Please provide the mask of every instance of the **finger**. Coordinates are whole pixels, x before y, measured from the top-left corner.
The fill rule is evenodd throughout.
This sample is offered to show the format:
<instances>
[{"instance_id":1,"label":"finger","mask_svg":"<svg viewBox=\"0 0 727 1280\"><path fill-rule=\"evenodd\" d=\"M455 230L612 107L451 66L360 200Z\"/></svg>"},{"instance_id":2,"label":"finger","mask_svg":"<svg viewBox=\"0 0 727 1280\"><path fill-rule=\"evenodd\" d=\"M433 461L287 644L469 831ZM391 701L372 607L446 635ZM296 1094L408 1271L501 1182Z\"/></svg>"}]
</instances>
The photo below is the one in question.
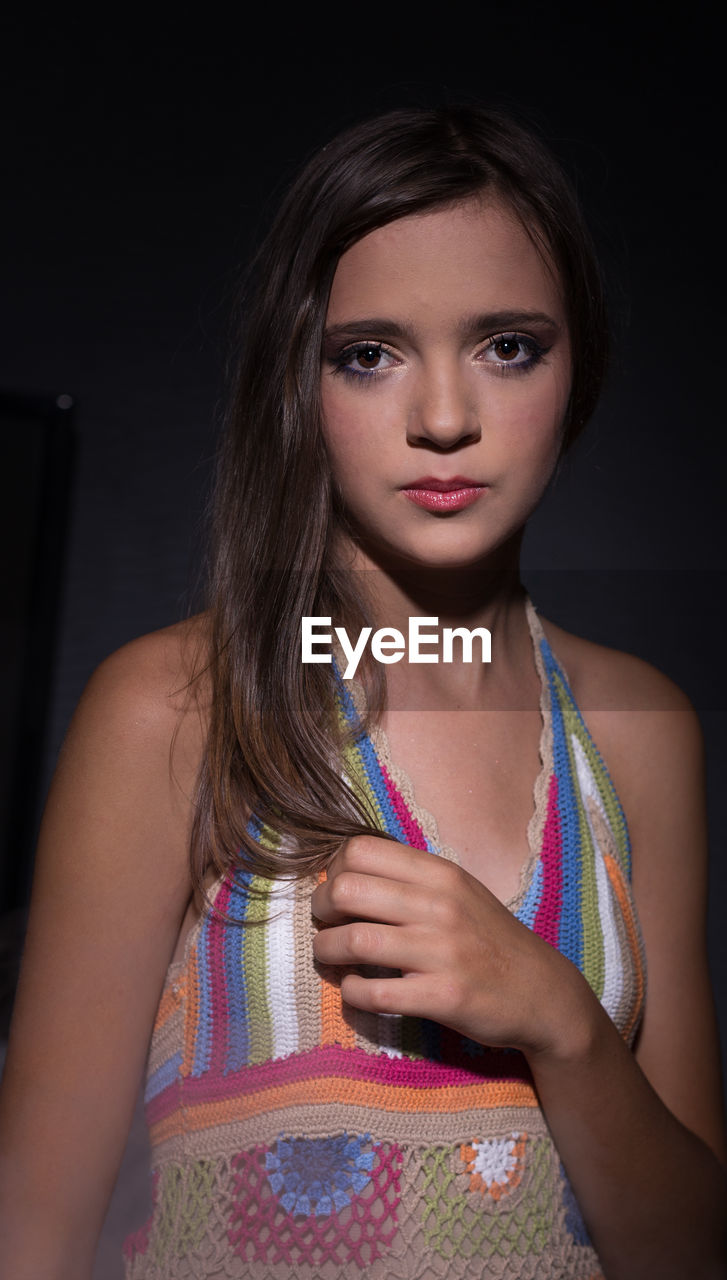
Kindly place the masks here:
<instances>
[{"instance_id":1,"label":"finger","mask_svg":"<svg viewBox=\"0 0 727 1280\"><path fill-rule=\"evenodd\" d=\"M313 941L314 955L320 963L337 966L364 964L398 970L407 973L431 970L439 954L439 950L428 932L364 921L357 921L344 925L320 930Z\"/></svg>"},{"instance_id":2,"label":"finger","mask_svg":"<svg viewBox=\"0 0 727 1280\"><path fill-rule=\"evenodd\" d=\"M457 870L456 866L435 854L394 841L365 836L351 838L336 855L329 869L329 879L344 871L351 871L393 879L410 884L445 880L450 873Z\"/></svg>"},{"instance_id":3,"label":"finger","mask_svg":"<svg viewBox=\"0 0 727 1280\"><path fill-rule=\"evenodd\" d=\"M434 1018L445 1023L447 1006L446 993L433 992L430 978L418 975L410 975L402 977L367 978L355 973L346 973L341 981L341 994L344 1002L356 1008L373 1013L399 1014L405 1016Z\"/></svg>"},{"instance_id":4,"label":"finger","mask_svg":"<svg viewBox=\"0 0 727 1280\"><path fill-rule=\"evenodd\" d=\"M374 920L393 925L419 921L436 921L440 916L442 896L426 884L422 886L386 877L369 875L351 871L341 871L316 887L311 896L311 910L317 919L329 925L342 924L352 919Z\"/></svg>"}]
</instances>

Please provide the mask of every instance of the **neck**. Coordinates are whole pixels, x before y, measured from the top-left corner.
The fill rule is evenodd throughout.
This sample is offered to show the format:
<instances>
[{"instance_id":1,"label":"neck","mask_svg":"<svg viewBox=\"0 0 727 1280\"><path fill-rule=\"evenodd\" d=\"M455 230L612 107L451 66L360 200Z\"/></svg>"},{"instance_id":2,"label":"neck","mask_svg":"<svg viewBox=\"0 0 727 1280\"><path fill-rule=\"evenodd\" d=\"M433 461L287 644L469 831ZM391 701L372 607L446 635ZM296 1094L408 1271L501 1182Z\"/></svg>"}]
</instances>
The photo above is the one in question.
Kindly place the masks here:
<instances>
[{"instance_id":1,"label":"neck","mask_svg":"<svg viewBox=\"0 0 727 1280\"><path fill-rule=\"evenodd\" d=\"M521 699L535 677L531 642L524 609L525 594L518 573L520 536L477 565L454 568L436 568L392 561L363 552L359 546L339 544L339 564L348 564L350 572L359 575L359 593L370 606L370 623L375 628L392 628L407 636L410 618L435 618L440 635L445 627L474 629L485 628L491 635L492 661L485 664L480 659L479 641L474 641L472 662L463 662L461 645L456 641L452 663L419 664L404 660L386 667L388 708L438 708L510 706Z\"/></svg>"}]
</instances>

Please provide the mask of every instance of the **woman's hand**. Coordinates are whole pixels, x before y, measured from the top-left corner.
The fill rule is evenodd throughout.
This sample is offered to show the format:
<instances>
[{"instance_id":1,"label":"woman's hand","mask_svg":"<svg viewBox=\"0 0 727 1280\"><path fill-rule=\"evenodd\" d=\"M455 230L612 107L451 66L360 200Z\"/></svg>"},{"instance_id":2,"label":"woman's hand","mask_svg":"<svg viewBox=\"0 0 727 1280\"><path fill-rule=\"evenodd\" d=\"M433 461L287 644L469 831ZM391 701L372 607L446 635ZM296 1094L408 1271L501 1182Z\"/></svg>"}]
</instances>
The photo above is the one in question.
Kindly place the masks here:
<instances>
[{"instance_id":1,"label":"woman's hand","mask_svg":"<svg viewBox=\"0 0 727 1280\"><path fill-rule=\"evenodd\" d=\"M598 1003L576 967L524 925L478 880L447 859L384 839L363 836L350 839L332 861L328 876L312 893L312 914L328 927L320 930L313 944L317 960L335 966L376 966L398 971L402 976L365 977L354 971L345 974L340 987L344 1001L362 1010L424 1017L437 1021L485 1045L520 1048L525 1054L563 1051L566 1038L574 1038L587 1019L588 1000Z\"/></svg>"}]
</instances>

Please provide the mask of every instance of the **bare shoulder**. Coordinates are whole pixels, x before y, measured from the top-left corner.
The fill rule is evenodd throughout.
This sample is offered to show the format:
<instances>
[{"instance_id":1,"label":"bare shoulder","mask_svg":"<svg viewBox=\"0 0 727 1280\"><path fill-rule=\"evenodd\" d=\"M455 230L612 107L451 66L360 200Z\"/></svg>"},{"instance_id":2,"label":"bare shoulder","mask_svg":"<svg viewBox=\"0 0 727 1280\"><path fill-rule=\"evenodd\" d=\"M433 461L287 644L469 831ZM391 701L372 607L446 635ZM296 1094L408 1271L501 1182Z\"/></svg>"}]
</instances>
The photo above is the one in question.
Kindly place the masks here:
<instances>
[{"instance_id":1,"label":"bare shoulder","mask_svg":"<svg viewBox=\"0 0 727 1280\"><path fill-rule=\"evenodd\" d=\"M125 830L127 866L133 875L133 855L143 857L148 871L153 869L148 859L154 854L155 864L173 872L178 884L188 886L189 843L196 785L208 730L209 688L207 673L208 624L202 615L185 622L139 637L109 655L92 673L78 704L63 745L49 795L38 851L39 866L43 865L49 836L63 840L66 829L100 832L113 819L115 836ZM94 842L94 865L102 864L101 852ZM77 844L90 849L88 840Z\"/></svg>"},{"instance_id":2,"label":"bare shoulder","mask_svg":"<svg viewBox=\"0 0 727 1280\"><path fill-rule=\"evenodd\" d=\"M45 994L64 974L63 999L78 986L76 974L85 968L87 980L140 966L140 985L127 993L130 1001L145 989L143 1036L191 894L189 855L196 783L206 736L204 676L199 673L204 654L206 620L198 619L147 635L125 645L102 662L90 678L69 727L50 788L38 842L18 1014L45 1003Z\"/></svg>"},{"instance_id":3,"label":"bare shoulder","mask_svg":"<svg viewBox=\"0 0 727 1280\"><path fill-rule=\"evenodd\" d=\"M133 896L141 874L161 912L177 916L189 893L189 845L195 788L207 732L208 695L205 674L207 623L204 616L140 637L111 654L94 671L82 695L63 744L49 794L37 851L33 917L54 894L72 898L82 878L102 895L124 891Z\"/></svg>"},{"instance_id":4,"label":"bare shoulder","mask_svg":"<svg viewBox=\"0 0 727 1280\"><path fill-rule=\"evenodd\" d=\"M192 710L202 713L208 702L205 674L208 652L208 623L206 615L199 615L186 621L136 638L109 655L92 674L79 705L86 712L102 708L124 719L141 734L156 731L161 734Z\"/></svg>"},{"instance_id":5,"label":"bare shoulder","mask_svg":"<svg viewBox=\"0 0 727 1280\"><path fill-rule=\"evenodd\" d=\"M583 710L603 710L642 711L646 710L691 711L689 699L673 681L654 666L635 655L601 645L563 630L554 623L541 619L550 644L567 672L576 699Z\"/></svg>"},{"instance_id":6,"label":"bare shoulder","mask_svg":"<svg viewBox=\"0 0 727 1280\"><path fill-rule=\"evenodd\" d=\"M634 655L614 650L567 633L547 621L544 628L554 651L566 670L577 705L605 762L626 815L634 853L634 881L637 889L647 864L662 865L670 848L677 859L676 835L693 852L689 863L692 873L701 864L700 879L706 872L706 833L703 736L697 714L685 693L661 671Z\"/></svg>"},{"instance_id":7,"label":"bare shoulder","mask_svg":"<svg viewBox=\"0 0 727 1280\"><path fill-rule=\"evenodd\" d=\"M104 659L91 675L78 704L58 761L61 772L71 755L113 751L117 768L125 763L139 771L150 768L165 771L173 759L178 778L188 792L197 775L206 735L209 698L206 676L207 646L207 620L203 614L190 620L134 639Z\"/></svg>"},{"instance_id":8,"label":"bare shoulder","mask_svg":"<svg viewBox=\"0 0 727 1280\"><path fill-rule=\"evenodd\" d=\"M664 673L637 656L600 645L567 632L545 620L544 629L553 650L567 673L576 702L608 766L625 807L637 818L638 798L644 796L644 787L649 779L658 792L670 786L675 772L682 774L686 771L693 780L701 776L703 745L699 720L687 695Z\"/></svg>"}]
</instances>

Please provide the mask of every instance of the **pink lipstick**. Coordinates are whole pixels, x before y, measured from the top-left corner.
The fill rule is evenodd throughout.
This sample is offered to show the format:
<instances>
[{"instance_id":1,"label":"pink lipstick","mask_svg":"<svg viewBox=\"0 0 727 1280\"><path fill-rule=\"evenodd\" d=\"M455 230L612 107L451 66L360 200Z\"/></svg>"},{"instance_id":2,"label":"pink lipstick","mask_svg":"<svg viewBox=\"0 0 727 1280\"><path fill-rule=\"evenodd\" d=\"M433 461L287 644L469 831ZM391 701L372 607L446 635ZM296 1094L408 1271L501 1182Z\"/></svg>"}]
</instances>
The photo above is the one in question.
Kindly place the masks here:
<instances>
[{"instance_id":1,"label":"pink lipstick","mask_svg":"<svg viewBox=\"0 0 727 1280\"><path fill-rule=\"evenodd\" d=\"M447 479L441 479L433 477L424 477L402 487L402 492L415 504L435 512L455 512L472 505L488 486L468 478L458 476Z\"/></svg>"}]
</instances>

